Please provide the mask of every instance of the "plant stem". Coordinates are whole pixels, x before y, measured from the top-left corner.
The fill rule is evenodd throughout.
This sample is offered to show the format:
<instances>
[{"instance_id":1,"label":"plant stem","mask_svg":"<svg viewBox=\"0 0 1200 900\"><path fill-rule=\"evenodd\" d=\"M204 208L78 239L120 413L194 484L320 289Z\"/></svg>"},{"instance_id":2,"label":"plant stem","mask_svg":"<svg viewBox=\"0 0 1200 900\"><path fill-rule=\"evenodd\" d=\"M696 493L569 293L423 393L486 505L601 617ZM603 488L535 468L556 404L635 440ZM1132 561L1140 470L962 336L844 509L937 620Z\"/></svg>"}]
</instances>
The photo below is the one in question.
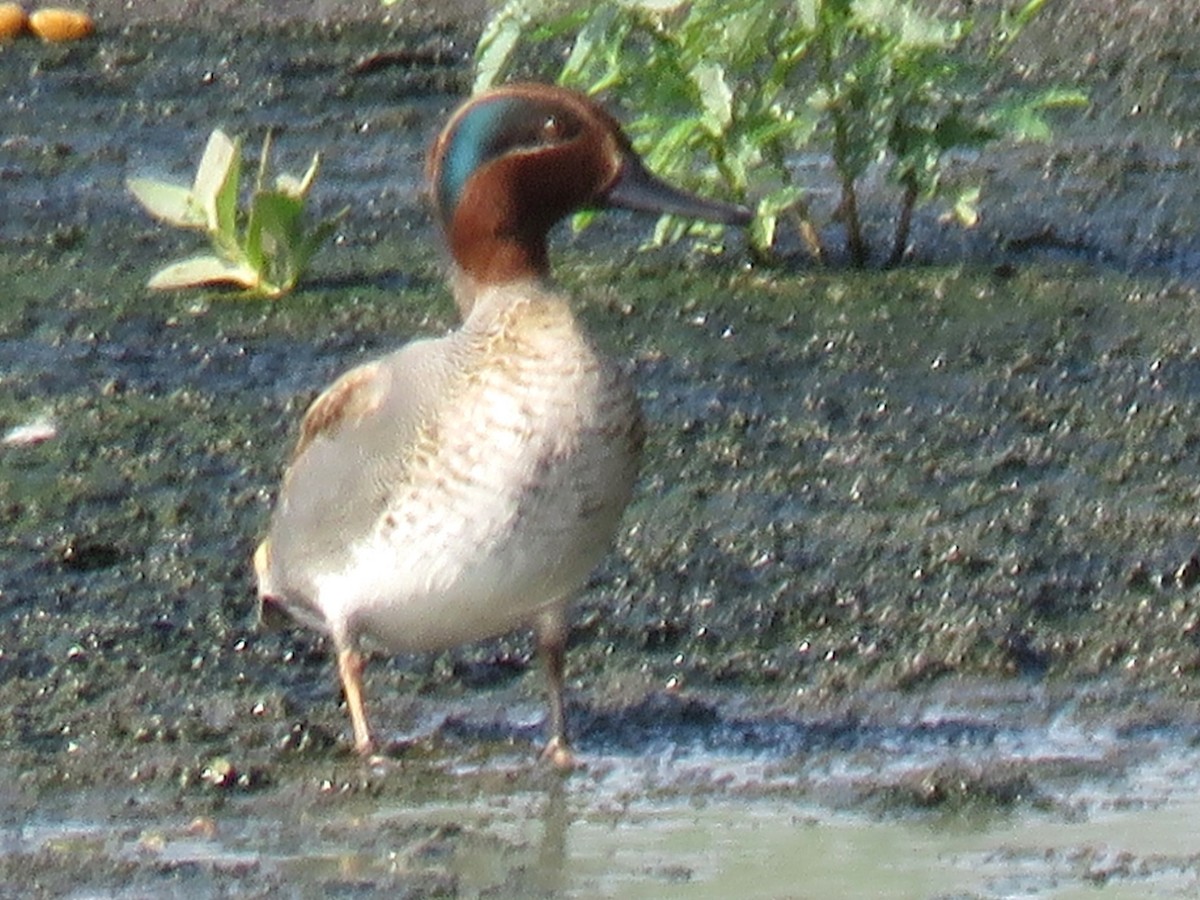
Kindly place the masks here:
<instances>
[{"instance_id":1,"label":"plant stem","mask_svg":"<svg viewBox=\"0 0 1200 900\"><path fill-rule=\"evenodd\" d=\"M900 264L907 250L913 213L919 192L916 180L911 173L907 173L902 180L904 188L892 250L885 264L885 268L894 268Z\"/></svg>"},{"instance_id":2,"label":"plant stem","mask_svg":"<svg viewBox=\"0 0 1200 900\"><path fill-rule=\"evenodd\" d=\"M826 261L825 250L818 231L813 223L807 204L802 201L798 201L789 212L789 214L805 247L817 263L823 265Z\"/></svg>"},{"instance_id":3,"label":"plant stem","mask_svg":"<svg viewBox=\"0 0 1200 900\"><path fill-rule=\"evenodd\" d=\"M863 236L858 210L855 182L849 160L850 153L848 135L848 126L843 115L834 109L833 118L834 144L832 153L835 167L838 173L842 191L841 210L847 228L847 246L852 265L857 268L864 268L868 259L868 252Z\"/></svg>"},{"instance_id":4,"label":"plant stem","mask_svg":"<svg viewBox=\"0 0 1200 900\"><path fill-rule=\"evenodd\" d=\"M835 58L844 46L844 39L848 25L849 6L842 7L831 4L821 6L823 39L819 41L818 81L833 101L829 110L833 128L832 158L841 186L841 210L847 229L847 247L852 265L857 268L864 268L868 259L868 252L863 236L858 210L855 182L857 175L854 168L850 134L854 112L846 107L852 103L839 83L835 68Z\"/></svg>"},{"instance_id":5,"label":"plant stem","mask_svg":"<svg viewBox=\"0 0 1200 900\"><path fill-rule=\"evenodd\" d=\"M842 213L844 217L847 231L847 247L852 265L856 268L865 268L869 255L862 231L857 202L857 198L854 178L844 171L841 176L842 196Z\"/></svg>"}]
</instances>

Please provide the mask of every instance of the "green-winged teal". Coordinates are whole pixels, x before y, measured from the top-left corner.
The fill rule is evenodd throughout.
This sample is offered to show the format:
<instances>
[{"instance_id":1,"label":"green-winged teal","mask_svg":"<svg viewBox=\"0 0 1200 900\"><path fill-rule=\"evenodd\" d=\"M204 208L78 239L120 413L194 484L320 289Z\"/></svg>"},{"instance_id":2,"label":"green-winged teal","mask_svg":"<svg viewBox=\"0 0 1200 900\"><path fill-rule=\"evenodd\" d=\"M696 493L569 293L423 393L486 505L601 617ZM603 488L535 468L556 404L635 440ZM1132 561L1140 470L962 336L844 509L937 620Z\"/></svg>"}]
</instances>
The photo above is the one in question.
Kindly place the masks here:
<instances>
[{"instance_id":1,"label":"green-winged teal","mask_svg":"<svg viewBox=\"0 0 1200 900\"><path fill-rule=\"evenodd\" d=\"M554 224L578 209L620 207L743 224L750 214L742 208L701 199L674 189L649 173L614 119L587 97L558 87L516 83L474 97L453 115L431 150L428 167L433 205L454 262L452 282L463 325L442 338L419 340L343 374L307 410L267 536L254 556L260 599L331 635L358 751L369 755L376 747L365 713L358 639L367 636L393 652L431 651L533 625L549 681L549 740L543 756L562 768L571 765L562 698L567 603L609 546L634 484L644 431L638 403L626 373L596 349L550 281L546 234Z\"/></svg>"}]
</instances>

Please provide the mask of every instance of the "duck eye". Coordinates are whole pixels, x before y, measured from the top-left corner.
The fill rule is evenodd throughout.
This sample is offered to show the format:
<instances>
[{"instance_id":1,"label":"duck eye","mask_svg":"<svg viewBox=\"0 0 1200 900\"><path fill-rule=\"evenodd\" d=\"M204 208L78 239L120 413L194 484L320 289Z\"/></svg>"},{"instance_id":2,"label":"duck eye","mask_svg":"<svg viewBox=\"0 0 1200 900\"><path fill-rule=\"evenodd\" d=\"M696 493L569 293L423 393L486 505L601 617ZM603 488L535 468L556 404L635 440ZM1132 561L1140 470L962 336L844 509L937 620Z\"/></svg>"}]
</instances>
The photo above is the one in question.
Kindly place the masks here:
<instances>
[{"instance_id":1,"label":"duck eye","mask_svg":"<svg viewBox=\"0 0 1200 900\"><path fill-rule=\"evenodd\" d=\"M542 136L545 141L552 142L559 140L562 136L563 130L557 118L553 115L548 115L543 122L542 127Z\"/></svg>"}]
</instances>

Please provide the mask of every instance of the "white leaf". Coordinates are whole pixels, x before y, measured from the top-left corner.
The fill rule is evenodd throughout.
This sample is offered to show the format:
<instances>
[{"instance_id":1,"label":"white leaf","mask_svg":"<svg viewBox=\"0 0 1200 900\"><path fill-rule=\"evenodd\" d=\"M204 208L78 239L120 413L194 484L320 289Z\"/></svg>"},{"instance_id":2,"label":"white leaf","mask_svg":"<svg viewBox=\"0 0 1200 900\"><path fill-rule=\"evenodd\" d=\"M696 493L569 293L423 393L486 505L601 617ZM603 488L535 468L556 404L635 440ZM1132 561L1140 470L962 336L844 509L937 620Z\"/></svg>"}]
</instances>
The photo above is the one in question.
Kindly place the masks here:
<instances>
[{"instance_id":1,"label":"white leaf","mask_svg":"<svg viewBox=\"0 0 1200 900\"><path fill-rule=\"evenodd\" d=\"M724 69L715 63L701 62L692 71L691 76L699 91L705 114L705 122L713 136L722 136L732 122L732 110L733 94L725 79Z\"/></svg>"},{"instance_id":2,"label":"white leaf","mask_svg":"<svg viewBox=\"0 0 1200 900\"><path fill-rule=\"evenodd\" d=\"M221 283L231 283L246 288L255 288L259 282L259 274L248 266L230 263L215 256L205 255L190 258L167 266L155 273L147 284L149 288L159 290L166 290L193 287Z\"/></svg>"},{"instance_id":3,"label":"white leaf","mask_svg":"<svg viewBox=\"0 0 1200 900\"><path fill-rule=\"evenodd\" d=\"M229 180L231 172L240 155L240 146L219 129L215 129L210 136L196 174L192 192L196 202L203 210L209 231L220 231L222 222L218 204Z\"/></svg>"},{"instance_id":4,"label":"white leaf","mask_svg":"<svg viewBox=\"0 0 1200 900\"><path fill-rule=\"evenodd\" d=\"M203 210L196 204L191 190L180 185L143 178L129 178L126 183L128 189L151 216L175 226L189 228L204 228L206 223Z\"/></svg>"}]
</instances>

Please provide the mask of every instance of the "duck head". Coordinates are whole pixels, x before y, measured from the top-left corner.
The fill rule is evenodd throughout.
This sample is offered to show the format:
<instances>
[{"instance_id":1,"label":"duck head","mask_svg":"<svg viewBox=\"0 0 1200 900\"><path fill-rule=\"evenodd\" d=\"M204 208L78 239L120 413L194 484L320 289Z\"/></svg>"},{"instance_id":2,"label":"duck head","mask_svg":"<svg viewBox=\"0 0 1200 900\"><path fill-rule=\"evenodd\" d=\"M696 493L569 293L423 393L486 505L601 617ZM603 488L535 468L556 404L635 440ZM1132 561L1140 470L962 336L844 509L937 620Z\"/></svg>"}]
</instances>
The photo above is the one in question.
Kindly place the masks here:
<instances>
[{"instance_id":1,"label":"duck head","mask_svg":"<svg viewBox=\"0 0 1200 900\"><path fill-rule=\"evenodd\" d=\"M615 207L690 217L728 224L747 224L753 216L747 208L700 198L671 186L649 173L615 119L589 98L568 89L540 84L511 84L479 94L455 112L431 149L427 172L436 216L445 234L451 253L462 273L478 284L499 284L548 274L547 233L554 224L577 210Z\"/></svg>"}]
</instances>

